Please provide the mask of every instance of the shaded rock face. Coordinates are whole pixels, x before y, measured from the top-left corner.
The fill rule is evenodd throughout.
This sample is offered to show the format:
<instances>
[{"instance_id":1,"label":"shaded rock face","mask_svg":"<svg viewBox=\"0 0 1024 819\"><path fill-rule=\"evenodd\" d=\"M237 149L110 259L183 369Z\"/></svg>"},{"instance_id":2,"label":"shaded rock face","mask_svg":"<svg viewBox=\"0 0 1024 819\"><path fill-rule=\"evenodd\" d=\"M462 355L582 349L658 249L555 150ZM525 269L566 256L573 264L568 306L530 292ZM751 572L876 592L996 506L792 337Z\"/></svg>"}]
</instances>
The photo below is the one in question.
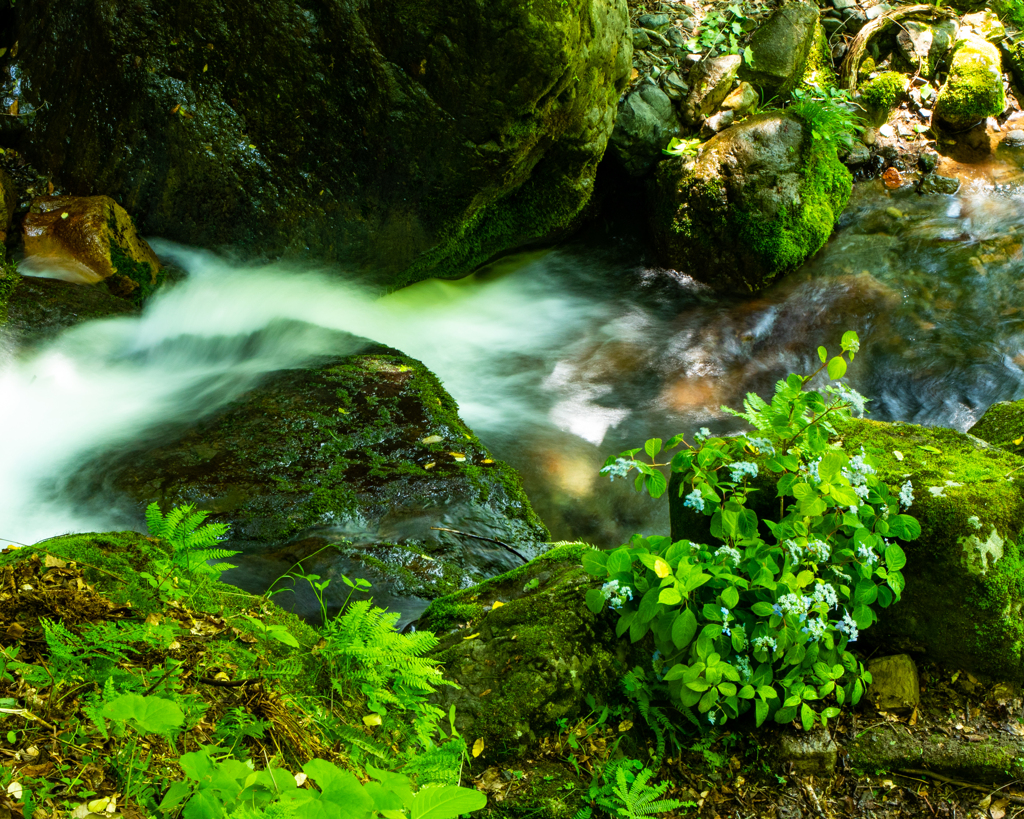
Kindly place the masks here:
<instances>
[{"instance_id":1,"label":"shaded rock face","mask_svg":"<svg viewBox=\"0 0 1024 819\"><path fill-rule=\"evenodd\" d=\"M780 113L759 114L727 129L707 142L694 160L672 159L660 163L652 195L652 224L655 246L664 265L686 272L720 290L748 293L762 289L778 276L795 269L826 242L851 193L853 180L833 151L812 150L811 141L800 119Z\"/></svg>"},{"instance_id":2,"label":"shaded rock face","mask_svg":"<svg viewBox=\"0 0 1024 819\"><path fill-rule=\"evenodd\" d=\"M31 347L52 339L68 328L88 320L137 314L139 308L131 301L115 296L103 288L73 283L61 280L16 275L7 306L7 322L1 334L16 347Z\"/></svg>"},{"instance_id":3,"label":"shaded rock face","mask_svg":"<svg viewBox=\"0 0 1024 819\"><path fill-rule=\"evenodd\" d=\"M649 172L663 156L662 150L667 146L671 138L680 134L680 123L671 99L655 84L646 84L625 98L620 105L609 147L630 176L641 176Z\"/></svg>"},{"instance_id":4,"label":"shaded rock face","mask_svg":"<svg viewBox=\"0 0 1024 819\"><path fill-rule=\"evenodd\" d=\"M83 284L94 284L104 280L115 295L142 299L157 286L161 267L155 255L147 243L139 237L128 213L108 196L81 197L61 196L45 196L34 199L23 223L24 245L29 269L42 267L68 281Z\"/></svg>"},{"instance_id":5,"label":"shaded rock face","mask_svg":"<svg viewBox=\"0 0 1024 819\"><path fill-rule=\"evenodd\" d=\"M21 143L33 161L75 194L107 193L136 216L143 232L203 246L232 245L250 253L315 252L324 258L363 268L369 278L394 287L433 275L455 277L502 251L566 228L588 200L630 66L631 49L625 0L541 0L528 4L388 0L384 2L263 3L219 2L51 3L33 0L14 8L19 55L7 71L20 79L20 111L36 114Z\"/></svg>"},{"instance_id":6,"label":"shaded rock face","mask_svg":"<svg viewBox=\"0 0 1024 819\"><path fill-rule=\"evenodd\" d=\"M433 657L445 663L445 677L459 683L461 689L441 688L432 698L447 711L450 705L456 705L456 725L464 736L483 737L489 760L500 760L535 749L541 737L557 732L559 719L572 720L586 713L585 696L593 696L599 705L621 699L620 677L637 662L649 662L649 649L615 636L616 617L607 611L595 616L582 602L587 590L596 584L580 564L584 544L561 545L523 567L432 603L418 625L443 634Z\"/></svg>"},{"instance_id":7,"label":"shaded rock face","mask_svg":"<svg viewBox=\"0 0 1024 819\"><path fill-rule=\"evenodd\" d=\"M514 470L494 459L458 417L456 404L433 375L418 362L387 348L371 346L368 352L326 361L311 369L281 371L213 417L183 431L156 431L150 444L100 457L71 482L74 490L94 499L101 487L132 499L139 509L155 500L164 509L190 502L213 513L211 519L232 524L229 546L253 556L229 561L250 566L241 575L225 574L226 581L261 590L284 572L319 552L317 560L302 563L304 571L335 578L334 588L343 600L347 592L338 575L370 577L378 604L405 595L427 599L521 564L521 555L532 555L548 534L528 504ZM318 614L318 603L305 599L314 611L301 613Z\"/></svg>"},{"instance_id":8,"label":"shaded rock face","mask_svg":"<svg viewBox=\"0 0 1024 819\"><path fill-rule=\"evenodd\" d=\"M948 429L854 419L837 426L842 445L849 454L858 453L862 447L876 459L879 477L896 490L910 479L915 497L907 512L918 519L923 531L917 540L903 545L908 560L903 572L907 582L900 601L885 609L876 609L880 621L861 634L861 642L882 646L887 650L921 652L934 662L1016 682L1024 681L1024 560L1018 543L1024 529L1023 458L985 444L974 437ZM669 491L673 538L708 542L707 518L684 508L678 494L678 476L673 476ZM777 520L778 506L773 480L763 474L753 506L760 517Z\"/></svg>"}]
</instances>

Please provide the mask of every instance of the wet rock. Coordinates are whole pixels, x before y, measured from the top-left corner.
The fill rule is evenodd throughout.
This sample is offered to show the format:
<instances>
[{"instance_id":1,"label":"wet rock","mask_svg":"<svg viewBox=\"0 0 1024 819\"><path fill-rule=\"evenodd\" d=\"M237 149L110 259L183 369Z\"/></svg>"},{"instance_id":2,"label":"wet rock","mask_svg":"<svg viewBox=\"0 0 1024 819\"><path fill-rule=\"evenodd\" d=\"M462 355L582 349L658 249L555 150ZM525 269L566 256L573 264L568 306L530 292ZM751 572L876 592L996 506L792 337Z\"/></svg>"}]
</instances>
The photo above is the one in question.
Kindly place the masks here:
<instances>
[{"instance_id":1,"label":"wet rock","mask_svg":"<svg viewBox=\"0 0 1024 819\"><path fill-rule=\"evenodd\" d=\"M849 166L859 166L865 164L870 160L871 156L870 150L861 141L855 141L843 159L844 163Z\"/></svg>"},{"instance_id":2,"label":"wet rock","mask_svg":"<svg viewBox=\"0 0 1024 819\"><path fill-rule=\"evenodd\" d=\"M459 418L455 402L423 365L392 350L340 335L333 343L334 348L370 346L367 352L329 359L309 369L280 371L216 414L187 428L152 430L149 438L130 449L101 454L71 479L72 490L85 499L103 497L138 510L155 500L165 509L191 501L213 513L210 519L232 524L229 546L246 552L231 562L243 565L250 580L273 581L270 570L287 561L288 550L299 560L319 548L339 558L322 576L338 579L338 572L362 577L366 568L382 579L373 592L408 598L422 609L423 601L513 567L535 553L548 534L528 503L515 472L490 454ZM224 576L247 589L246 577Z\"/></svg>"},{"instance_id":3,"label":"wet rock","mask_svg":"<svg viewBox=\"0 0 1024 819\"><path fill-rule=\"evenodd\" d=\"M740 68L740 77L764 89L767 96L787 93L793 89L804 75L808 56L814 43L818 25L818 10L816 6L802 0L795 0L778 9L754 34L749 45L753 59Z\"/></svg>"},{"instance_id":4,"label":"wet rock","mask_svg":"<svg viewBox=\"0 0 1024 819\"><path fill-rule=\"evenodd\" d=\"M931 173L937 167L939 156L937 152L930 150L921 153L918 159L918 165L921 170L926 173Z\"/></svg>"},{"instance_id":5,"label":"wet rock","mask_svg":"<svg viewBox=\"0 0 1024 819\"><path fill-rule=\"evenodd\" d=\"M1007 132L1001 141L1001 145L1008 148L1020 148L1024 147L1024 130L1015 129Z\"/></svg>"},{"instance_id":6,"label":"wet rock","mask_svg":"<svg viewBox=\"0 0 1024 819\"><path fill-rule=\"evenodd\" d=\"M670 139L680 133L681 125L671 98L657 86L651 83L644 83L621 103L614 131L609 144L611 151L630 175L641 176L649 172L663 156L662 149L666 147Z\"/></svg>"},{"instance_id":7,"label":"wet rock","mask_svg":"<svg viewBox=\"0 0 1024 819\"><path fill-rule=\"evenodd\" d=\"M88 286L60 280L16 275L16 286L12 289L7 306L8 319L2 334L15 348L32 347L52 339L68 328L89 320L136 314L140 308L129 300L115 296L102 287Z\"/></svg>"},{"instance_id":8,"label":"wet rock","mask_svg":"<svg viewBox=\"0 0 1024 819\"><path fill-rule=\"evenodd\" d=\"M828 778L834 773L838 756L838 747L827 730L818 725L809 732L786 728L779 737L778 752L778 761L786 770L790 765L793 773L799 776L810 776Z\"/></svg>"},{"instance_id":9,"label":"wet rock","mask_svg":"<svg viewBox=\"0 0 1024 819\"><path fill-rule=\"evenodd\" d=\"M756 292L780 275L793 270L824 244L848 199L852 185L850 174L833 152L811 151L810 137L800 119L779 113L759 114L729 128L707 142L695 160L670 159L660 164L652 196L652 224L655 246L663 265L684 271L717 288L740 293Z\"/></svg>"},{"instance_id":10,"label":"wet rock","mask_svg":"<svg viewBox=\"0 0 1024 819\"><path fill-rule=\"evenodd\" d=\"M968 34L958 39L947 80L939 91L934 111L938 117L955 128L961 129L966 128L989 116L999 115L1007 107L1003 86L1000 55L995 46L974 34Z\"/></svg>"},{"instance_id":11,"label":"wet rock","mask_svg":"<svg viewBox=\"0 0 1024 819\"><path fill-rule=\"evenodd\" d=\"M185 14L174 0L127 5L111 0L83 4L18 4L4 20L19 49L10 75L22 78L22 111L36 111L22 142L30 161L70 190L103 191L122 203L145 233L205 247L229 245L244 255L311 254L364 273L368 280L393 287L433 276L459 277L501 251L566 230L589 200L621 92L630 77L632 48L625 0L597 0L587 4L397 0L387 3L330 3L311 6L274 0L258 7L234 3L195 4Z\"/></svg>"},{"instance_id":12,"label":"wet rock","mask_svg":"<svg viewBox=\"0 0 1024 819\"><path fill-rule=\"evenodd\" d=\"M443 632L461 625L461 629L445 635L433 655L444 662L446 677L459 683L461 689L444 688L433 698L446 711L455 704L457 729L466 736L485 738L485 748L499 760L537 747L539 738L557 730L558 719L572 720L583 713L585 695L593 695L599 704L617 696L618 679L632 666L630 642L615 637L615 618L606 612L596 616L580 601L596 581L580 567L582 545L576 544L557 549L508 574L432 603L417 627ZM497 601L504 605L486 610Z\"/></svg>"},{"instance_id":13,"label":"wet rock","mask_svg":"<svg viewBox=\"0 0 1024 819\"><path fill-rule=\"evenodd\" d=\"M655 14L643 14L636 20L642 28L654 30L660 33L668 29L671 24L671 19L668 14L660 13Z\"/></svg>"},{"instance_id":14,"label":"wet rock","mask_svg":"<svg viewBox=\"0 0 1024 819\"><path fill-rule=\"evenodd\" d=\"M60 196L45 196L34 199L23 224L26 267L31 271L41 271L72 282L91 285L105 280L108 287L116 295L141 301L155 289L160 279L160 264L150 247L137 233L131 218L123 208L107 196L82 197Z\"/></svg>"},{"instance_id":15,"label":"wet rock","mask_svg":"<svg viewBox=\"0 0 1024 819\"><path fill-rule=\"evenodd\" d=\"M959 179L943 176L933 173L929 173L921 178L917 187L918 192L922 194L937 194L952 195L957 193L960 187L960 183Z\"/></svg>"},{"instance_id":16,"label":"wet rock","mask_svg":"<svg viewBox=\"0 0 1024 819\"><path fill-rule=\"evenodd\" d=\"M871 659L867 664L867 669L873 677L867 692L869 698L879 710L909 713L916 709L920 702L920 687L916 664L909 655L901 654Z\"/></svg>"},{"instance_id":17,"label":"wet rock","mask_svg":"<svg viewBox=\"0 0 1024 819\"><path fill-rule=\"evenodd\" d=\"M702 120L714 112L731 91L743 58L738 55L724 55L699 62L690 74L691 88L683 110L683 121L692 126L699 125Z\"/></svg>"}]
</instances>

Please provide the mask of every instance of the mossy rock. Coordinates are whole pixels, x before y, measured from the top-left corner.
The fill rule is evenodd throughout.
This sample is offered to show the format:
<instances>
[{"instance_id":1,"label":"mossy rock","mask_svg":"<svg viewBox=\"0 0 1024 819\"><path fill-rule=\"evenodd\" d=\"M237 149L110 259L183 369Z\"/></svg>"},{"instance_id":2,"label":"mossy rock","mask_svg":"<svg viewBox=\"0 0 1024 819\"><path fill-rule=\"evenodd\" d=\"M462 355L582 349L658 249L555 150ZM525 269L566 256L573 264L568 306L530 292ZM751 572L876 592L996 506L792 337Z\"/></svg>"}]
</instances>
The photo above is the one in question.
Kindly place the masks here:
<instances>
[{"instance_id":1,"label":"mossy rock","mask_svg":"<svg viewBox=\"0 0 1024 819\"><path fill-rule=\"evenodd\" d=\"M445 676L461 684L461 689L442 689L435 698L445 708L455 704L457 725L465 737L484 737L489 762L500 761L535 749L539 738L557 731L558 719L572 720L585 712L584 695L592 695L599 704L620 698L619 683L623 674L636 662L630 642L615 636L615 617L607 611L595 616L584 603L585 592L597 582L580 566L585 544L564 544L519 569L439 600L430 605L418 626L441 632L441 642L433 656L445 663Z\"/></svg>"},{"instance_id":2,"label":"mossy rock","mask_svg":"<svg viewBox=\"0 0 1024 819\"><path fill-rule=\"evenodd\" d=\"M16 347L32 347L53 339L63 331L86 321L111 317L137 315L140 308L131 301L115 296L101 286L85 285L54 279L21 276L12 266L10 270L10 290L6 305L8 321L4 332ZM4 301L4 273L0 271L0 306Z\"/></svg>"},{"instance_id":3,"label":"mossy rock","mask_svg":"<svg viewBox=\"0 0 1024 819\"><path fill-rule=\"evenodd\" d=\"M789 93L801 82L807 68L808 56L815 47L821 29L818 8L812 3L793 0L775 11L754 33L749 44L752 59L746 61L740 69L740 78L764 89L766 97Z\"/></svg>"},{"instance_id":4,"label":"mossy rock","mask_svg":"<svg viewBox=\"0 0 1024 819\"><path fill-rule=\"evenodd\" d=\"M224 577L259 592L301 560L304 571L335 579L328 593L329 608L336 609L348 593L338 574L371 579L376 602L402 608L395 597L419 598L417 612L432 598L521 564L521 555L533 556L549 536L524 495L517 473L491 455L459 417L456 403L424 365L388 348L350 341L348 346L365 347L362 353L323 361L309 369L280 371L221 411L191 427L159 430L132 448L98 454L70 483L84 502L120 503L137 520L145 506L155 501L164 509L191 502L232 527L228 546L247 553L235 560L245 567ZM299 597L297 607L311 616L319 614L319 604L310 597Z\"/></svg>"},{"instance_id":5,"label":"mossy rock","mask_svg":"<svg viewBox=\"0 0 1024 819\"><path fill-rule=\"evenodd\" d=\"M889 652L924 652L931 661L1017 682L1024 680L1024 564L1018 543L1024 526L1024 458L1002 451L954 430L852 419L837 426L844 450L855 454L863 447L876 458L879 476L896 491L910 479L915 499L907 512L918 519L923 531L917 540L903 545L907 555L906 586L901 601L886 609L878 609L879 622L862 635L862 641L881 646ZM708 541L707 519L683 507L677 490L669 489L673 539ZM769 474L761 474L753 504L759 516L777 520L778 504Z\"/></svg>"},{"instance_id":6,"label":"mossy rock","mask_svg":"<svg viewBox=\"0 0 1024 819\"><path fill-rule=\"evenodd\" d=\"M872 108L880 112L888 113L904 95L908 84L908 77L900 72L886 71L862 86L860 90L863 101Z\"/></svg>"},{"instance_id":7,"label":"mossy rock","mask_svg":"<svg viewBox=\"0 0 1024 819\"><path fill-rule=\"evenodd\" d=\"M955 128L967 128L988 117L1000 115L1006 106L1000 55L996 47L978 35L969 34L957 40L948 76L937 97L935 112L939 118Z\"/></svg>"},{"instance_id":8,"label":"mossy rock","mask_svg":"<svg viewBox=\"0 0 1024 819\"><path fill-rule=\"evenodd\" d=\"M1015 401L1011 402L998 402L990 406L978 421L967 431L972 435L995 446L1019 456L1024 456L1024 401Z\"/></svg>"},{"instance_id":9,"label":"mossy rock","mask_svg":"<svg viewBox=\"0 0 1024 819\"><path fill-rule=\"evenodd\" d=\"M652 193L652 226L655 246L663 265L684 271L719 290L735 293L756 293L780 276L796 269L825 244L852 192L852 177L831 148L816 146L804 123L793 115L774 112L754 116L720 133L705 144L695 159L669 159L660 164Z\"/></svg>"},{"instance_id":10,"label":"mossy rock","mask_svg":"<svg viewBox=\"0 0 1024 819\"><path fill-rule=\"evenodd\" d=\"M8 14L11 36L2 76L21 83L20 104L26 126L20 146L38 168L74 194L105 193L135 215L141 232L200 246L229 246L244 255L313 255L363 273L372 282L392 288L432 276L456 277L509 248L550 237L571 226L589 200L622 90L630 77L632 49L626 0L499 0L484 5L471 0L396 0L386 3L297 3L267 0L255 14L250 3L181 3L162 0L133 5L100 0L56 6L20 3Z\"/></svg>"}]
</instances>

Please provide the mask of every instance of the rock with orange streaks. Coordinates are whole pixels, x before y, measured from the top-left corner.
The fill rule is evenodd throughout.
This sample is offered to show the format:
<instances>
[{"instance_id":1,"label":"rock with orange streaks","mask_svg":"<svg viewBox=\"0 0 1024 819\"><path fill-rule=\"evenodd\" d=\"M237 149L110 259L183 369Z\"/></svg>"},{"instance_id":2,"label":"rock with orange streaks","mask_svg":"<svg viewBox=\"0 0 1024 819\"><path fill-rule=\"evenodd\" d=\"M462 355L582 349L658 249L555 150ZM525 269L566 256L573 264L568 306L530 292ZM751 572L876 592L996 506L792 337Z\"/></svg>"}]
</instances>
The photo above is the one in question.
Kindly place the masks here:
<instances>
[{"instance_id":1,"label":"rock with orange streaks","mask_svg":"<svg viewBox=\"0 0 1024 819\"><path fill-rule=\"evenodd\" d=\"M137 233L131 218L123 208L107 196L80 197L66 196L43 196L34 199L24 222L25 253L32 267L54 273L56 277L91 285L106 280L108 288L116 295L140 300L149 295L159 282L161 267L149 245Z\"/></svg>"}]
</instances>

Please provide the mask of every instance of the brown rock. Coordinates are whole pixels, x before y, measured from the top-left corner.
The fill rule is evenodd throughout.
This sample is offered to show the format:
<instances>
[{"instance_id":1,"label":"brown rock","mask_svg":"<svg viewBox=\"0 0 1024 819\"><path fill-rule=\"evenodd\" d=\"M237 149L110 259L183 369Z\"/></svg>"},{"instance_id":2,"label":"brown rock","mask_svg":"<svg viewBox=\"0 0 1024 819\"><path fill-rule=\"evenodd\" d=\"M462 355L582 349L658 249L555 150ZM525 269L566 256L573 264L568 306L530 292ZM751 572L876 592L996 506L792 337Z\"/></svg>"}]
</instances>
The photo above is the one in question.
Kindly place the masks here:
<instances>
[{"instance_id":1,"label":"brown rock","mask_svg":"<svg viewBox=\"0 0 1024 819\"><path fill-rule=\"evenodd\" d=\"M24 222L25 253L31 265L59 270L60 278L80 283L92 284L105 280L117 296L145 296L157 284L160 265L149 245L139 237L128 213L109 197L42 196L34 199Z\"/></svg>"},{"instance_id":2,"label":"brown rock","mask_svg":"<svg viewBox=\"0 0 1024 819\"><path fill-rule=\"evenodd\" d=\"M886 188L892 190L900 188L903 184L903 178L899 171L894 167L890 167L883 173L882 178Z\"/></svg>"},{"instance_id":3,"label":"brown rock","mask_svg":"<svg viewBox=\"0 0 1024 819\"><path fill-rule=\"evenodd\" d=\"M868 690L868 696L879 710L907 712L913 711L920 703L920 690L918 674L914 661L907 654L903 654L872 659L866 667L871 674L873 681Z\"/></svg>"}]
</instances>

